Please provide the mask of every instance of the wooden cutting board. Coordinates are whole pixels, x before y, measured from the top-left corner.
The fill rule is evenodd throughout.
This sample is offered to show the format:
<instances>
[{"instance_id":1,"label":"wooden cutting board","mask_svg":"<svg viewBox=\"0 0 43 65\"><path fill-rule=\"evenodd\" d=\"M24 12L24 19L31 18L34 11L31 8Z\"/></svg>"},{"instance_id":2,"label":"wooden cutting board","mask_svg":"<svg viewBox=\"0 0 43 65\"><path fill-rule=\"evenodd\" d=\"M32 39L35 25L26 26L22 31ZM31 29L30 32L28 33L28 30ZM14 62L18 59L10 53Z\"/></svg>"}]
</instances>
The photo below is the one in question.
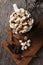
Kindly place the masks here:
<instances>
[{"instance_id":1,"label":"wooden cutting board","mask_svg":"<svg viewBox=\"0 0 43 65\"><path fill-rule=\"evenodd\" d=\"M35 55L40 49L43 45L43 18L40 22L40 24L38 28L36 28L38 29L34 31L29 33L30 34L27 34L31 40L32 41L31 44L32 44L30 48L26 51L24 51L22 55ZM3 47L13 60L14 61L15 61L17 65L28 65L28 64L32 59L34 57L30 57L20 60L16 59L20 56L19 55L12 53L8 47L8 45L12 42L8 40L4 40L6 41L3 41L2 47ZM15 41L18 41L16 38L14 43L18 43Z\"/></svg>"}]
</instances>

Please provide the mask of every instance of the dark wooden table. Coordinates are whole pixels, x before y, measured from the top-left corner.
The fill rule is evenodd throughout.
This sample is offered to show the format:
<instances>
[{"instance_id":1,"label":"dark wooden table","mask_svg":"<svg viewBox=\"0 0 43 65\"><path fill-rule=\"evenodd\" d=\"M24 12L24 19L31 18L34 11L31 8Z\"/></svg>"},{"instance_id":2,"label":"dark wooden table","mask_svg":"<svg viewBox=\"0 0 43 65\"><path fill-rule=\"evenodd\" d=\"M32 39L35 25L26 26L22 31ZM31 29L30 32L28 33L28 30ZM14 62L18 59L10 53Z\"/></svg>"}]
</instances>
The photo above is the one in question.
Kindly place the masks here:
<instances>
[{"instance_id":1,"label":"dark wooden table","mask_svg":"<svg viewBox=\"0 0 43 65\"><path fill-rule=\"evenodd\" d=\"M34 32L30 32L28 35L32 41L31 45L32 43L32 45L29 49L29 50L23 52L23 55L26 55L24 56L29 55L34 55L39 51L42 46L43 48L43 20L42 18L38 27ZM16 59L20 56L15 54L14 54L9 50L8 45L11 43L9 42L13 42L11 40L12 34L11 36L11 31L8 30L10 34L10 36L9 40L4 40L2 47L3 45L3 47L6 51L17 64L18 65L26 65L31 61L33 57L29 57L21 60ZM19 43L15 41L17 41L17 40L16 38L14 43Z\"/></svg>"}]
</instances>

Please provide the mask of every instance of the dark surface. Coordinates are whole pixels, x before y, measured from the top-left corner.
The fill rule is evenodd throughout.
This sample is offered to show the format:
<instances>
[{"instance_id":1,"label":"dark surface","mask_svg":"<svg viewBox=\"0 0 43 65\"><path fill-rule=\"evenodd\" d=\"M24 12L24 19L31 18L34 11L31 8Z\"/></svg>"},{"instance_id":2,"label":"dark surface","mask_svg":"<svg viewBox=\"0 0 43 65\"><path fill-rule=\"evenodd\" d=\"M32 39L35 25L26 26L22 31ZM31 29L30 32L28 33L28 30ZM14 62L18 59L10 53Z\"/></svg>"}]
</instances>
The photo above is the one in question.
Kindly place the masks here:
<instances>
[{"instance_id":1,"label":"dark surface","mask_svg":"<svg viewBox=\"0 0 43 65\"><path fill-rule=\"evenodd\" d=\"M26 7L25 2L25 0L22 1L22 0L17 1L19 0L0 0L0 65L16 65L15 61L14 63L13 61L9 56L4 50L2 47L2 44L3 40L8 38L8 36L6 32L4 31L9 28L8 26L8 22L10 14L13 12L13 8L12 4L15 3L17 4L19 8L21 7L25 8ZM43 58L34 58L29 65L43 65ZM43 16L42 12L43 14L43 3L39 6L42 7L38 9L38 16L36 12L36 16L35 14L37 21L40 14L40 17ZM28 0L28 4L27 5L28 7L26 8L30 8L33 7L33 2L36 0ZM39 51L38 55L43 56L43 48ZM30 5L29 7L29 3L31 3ZM39 11L39 9L40 9L40 10ZM34 12L33 13L34 15Z\"/></svg>"}]
</instances>

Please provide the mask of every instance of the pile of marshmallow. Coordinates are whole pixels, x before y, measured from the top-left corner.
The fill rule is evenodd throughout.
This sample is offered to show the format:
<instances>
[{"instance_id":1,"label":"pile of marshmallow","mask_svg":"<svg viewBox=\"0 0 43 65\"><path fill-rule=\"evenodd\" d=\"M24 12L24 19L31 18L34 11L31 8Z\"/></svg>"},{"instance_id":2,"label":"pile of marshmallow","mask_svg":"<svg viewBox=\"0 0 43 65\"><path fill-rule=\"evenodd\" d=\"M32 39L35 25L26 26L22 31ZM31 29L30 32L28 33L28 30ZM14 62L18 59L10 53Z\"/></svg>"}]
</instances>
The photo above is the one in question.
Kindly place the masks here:
<instances>
[{"instance_id":1,"label":"pile of marshmallow","mask_svg":"<svg viewBox=\"0 0 43 65\"><path fill-rule=\"evenodd\" d=\"M24 42L23 40L19 40L19 42L21 46L21 50L23 51L28 49L31 45L30 42L31 44L31 40L27 38L29 37L25 36L24 38Z\"/></svg>"},{"instance_id":2,"label":"pile of marshmallow","mask_svg":"<svg viewBox=\"0 0 43 65\"><path fill-rule=\"evenodd\" d=\"M21 40L19 40L21 47L22 52L23 51L28 49L31 45L30 42L32 41L30 39L24 42Z\"/></svg>"},{"instance_id":3,"label":"pile of marshmallow","mask_svg":"<svg viewBox=\"0 0 43 65\"><path fill-rule=\"evenodd\" d=\"M31 27L32 28L34 21L34 20L35 19L31 18L31 14L26 11L28 10L25 10L22 8L19 9L13 12L10 16L9 24L11 29L12 29L12 32L16 34L20 33L24 33L28 31L30 31Z\"/></svg>"}]
</instances>

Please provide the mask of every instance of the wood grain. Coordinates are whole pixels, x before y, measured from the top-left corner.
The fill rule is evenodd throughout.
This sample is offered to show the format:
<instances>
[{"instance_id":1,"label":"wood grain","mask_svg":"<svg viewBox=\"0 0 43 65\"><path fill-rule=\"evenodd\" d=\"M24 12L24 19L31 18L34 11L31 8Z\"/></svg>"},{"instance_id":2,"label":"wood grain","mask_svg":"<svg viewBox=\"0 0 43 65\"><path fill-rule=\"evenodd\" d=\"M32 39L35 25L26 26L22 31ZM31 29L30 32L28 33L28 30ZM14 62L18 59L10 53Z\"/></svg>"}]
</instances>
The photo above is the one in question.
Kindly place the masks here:
<instances>
[{"instance_id":1,"label":"wood grain","mask_svg":"<svg viewBox=\"0 0 43 65\"><path fill-rule=\"evenodd\" d=\"M24 57L26 55L35 55L40 49L43 45L43 19L42 19L38 28L37 27L37 31L36 29L35 31L28 34L27 34L30 38L32 41L31 43L32 45L28 50L23 52ZM7 41L5 40L2 45L3 47L7 52L13 60L14 61L18 64L16 65L26 65L32 60L32 56L30 59L30 57L20 60L16 59L20 56L18 55L13 53L9 50L8 45L12 42L8 40ZM14 43L18 43L17 44L19 43L17 39L15 39ZM11 36L9 39L12 38ZM10 30L10 32L11 32L11 31ZM15 37L15 36L14 35L14 37Z\"/></svg>"}]
</instances>

